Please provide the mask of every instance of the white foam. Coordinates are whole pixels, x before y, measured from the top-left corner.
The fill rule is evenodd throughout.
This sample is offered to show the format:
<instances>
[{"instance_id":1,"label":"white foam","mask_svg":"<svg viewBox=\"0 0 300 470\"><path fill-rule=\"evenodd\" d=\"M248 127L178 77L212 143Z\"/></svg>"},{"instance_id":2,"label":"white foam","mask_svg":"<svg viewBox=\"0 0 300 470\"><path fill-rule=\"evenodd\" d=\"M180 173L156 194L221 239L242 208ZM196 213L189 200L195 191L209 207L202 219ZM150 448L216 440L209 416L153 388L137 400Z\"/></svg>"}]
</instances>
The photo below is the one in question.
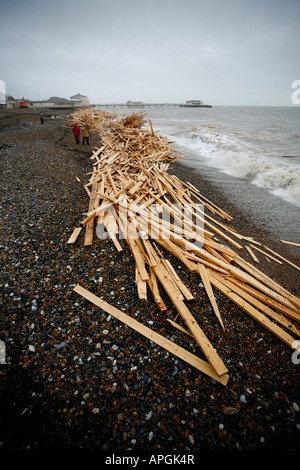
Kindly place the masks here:
<instances>
[{"instance_id":1,"label":"white foam","mask_svg":"<svg viewBox=\"0 0 300 470\"><path fill-rule=\"evenodd\" d=\"M268 160L261 157L254 157L243 151L237 152L228 151L224 152L218 151L214 159L210 161L210 164L231 175L241 178L246 178L258 186L270 189L275 194L300 206L300 175L295 169L277 165Z\"/></svg>"},{"instance_id":2,"label":"white foam","mask_svg":"<svg viewBox=\"0 0 300 470\"><path fill-rule=\"evenodd\" d=\"M300 206L300 173L299 168L288 165L284 161L264 155L261 149L255 147L248 142L221 133L214 129L213 130L194 127L186 131L182 131L182 129L169 129L169 137L175 139L177 144L191 150L199 155L199 160L202 160L206 164L232 176L240 178L248 179L251 183L268 189L278 196L295 204Z\"/></svg>"}]
</instances>

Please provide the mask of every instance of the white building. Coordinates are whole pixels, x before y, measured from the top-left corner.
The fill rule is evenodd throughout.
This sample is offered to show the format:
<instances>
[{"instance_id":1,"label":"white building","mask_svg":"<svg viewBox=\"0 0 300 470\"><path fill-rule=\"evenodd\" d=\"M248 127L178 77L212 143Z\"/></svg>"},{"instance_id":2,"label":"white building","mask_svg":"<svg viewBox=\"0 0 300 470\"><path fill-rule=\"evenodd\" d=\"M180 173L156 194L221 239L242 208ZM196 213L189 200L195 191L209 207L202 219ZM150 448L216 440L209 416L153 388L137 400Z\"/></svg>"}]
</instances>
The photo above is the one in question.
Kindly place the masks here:
<instances>
[{"instance_id":1,"label":"white building","mask_svg":"<svg viewBox=\"0 0 300 470\"><path fill-rule=\"evenodd\" d=\"M30 101L29 106L34 108L38 107L47 108L59 108L61 109L79 107L85 107L90 106L89 100L86 96L78 94L70 98L70 100L54 96L50 97L48 100Z\"/></svg>"},{"instance_id":2,"label":"white building","mask_svg":"<svg viewBox=\"0 0 300 470\"><path fill-rule=\"evenodd\" d=\"M78 102L78 106L81 107L81 106L86 107L90 106L90 102L87 96L77 93L76 95L70 97L71 100L74 101Z\"/></svg>"}]
</instances>

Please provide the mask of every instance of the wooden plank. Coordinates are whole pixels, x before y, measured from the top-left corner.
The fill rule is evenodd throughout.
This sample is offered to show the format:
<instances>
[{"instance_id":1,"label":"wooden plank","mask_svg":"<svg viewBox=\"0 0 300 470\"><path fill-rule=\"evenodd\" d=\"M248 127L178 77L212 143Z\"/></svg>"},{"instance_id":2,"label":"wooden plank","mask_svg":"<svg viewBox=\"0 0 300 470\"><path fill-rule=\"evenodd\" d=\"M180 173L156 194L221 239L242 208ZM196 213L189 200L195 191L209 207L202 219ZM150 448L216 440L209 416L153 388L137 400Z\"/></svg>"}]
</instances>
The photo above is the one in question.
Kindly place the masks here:
<instances>
[{"instance_id":1,"label":"wooden plank","mask_svg":"<svg viewBox=\"0 0 300 470\"><path fill-rule=\"evenodd\" d=\"M169 269L171 276L172 274L175 281L175 282L182 293L186 299L187 300L192 300L195 298L194 297L180 278L174 268L171 264L169 260L163 259L165 266Z\"/></svg>"},{"instance_id":2,"label":"wooden plank","mask_svg":"<svg viewBox=\"0 0 300 470\"><path fill-rule=\"evenodd\" d=\"M198 270L196 264L190 261L185 254L183 250L174 243L174 240L170 240L167 232L162 233L153 221L151 221L151 225L150 230L152 239L156 240L161 246L163 246L170 252L179 259L187 266L189 270L194 271ZM149 233L148 226L149 218L144 218L141 213L140 216L139 221L146 233Z\"/></svg>"},{"instance_id":3,"label":"wooden plank","mask_svg":"<svg viewBox=\"0 0 300 470\"><path fill-rule=\"evenodd\" d=\"M117 192L112 194L114 195L112 196L108 196L108 194L104 194L104 190L99 191L98 194L102 197L109 199L112 203L116 204L118 202L117 200L121 194L122 194L132 185L132 181L130 181L126 183L125 186L118 191L117 190L115 184L114 187Z\"/></svg>"},{"instance_id":4,"label":"wooden plank","mask_svg":"<svg viewBox=\"0 0 300 470\"><path fill-rule=\"evenodd\" d=\"M129 191L129 194L132 196L137 191L138 191L139 188L144 184L144 180L142 180L138 181Z\"/></svg>"},{"instance_id":5,"label":"wooden plank","mask_svg":"<svg viewBox=\"0 0 300 470\"><path fill-rule=\"evenodd\" d=\"M70 244L74 244L77 239L82 229L82 227L79 227L75 228L73 232L69 238L67 243Z\"/></svg>"},{"instance_id":6,"label":"wooden plank","mask_svg":"<svg viewBox=\"0 0 300 470\"><path fill-rule=\"evenodd\" d=\"M246 245L246 248L249 253L254 261L258 263L259 263L259 260L258 259L249 246Z\"/></svg>"},{"instance_id":7,"label":"wooden plank","mask_svg":"<svg viewBox=\"0 0 300 470\"><path fill-rule=\"evenodd\" d=\"M211 219L207 214L204 218L204 216L205 215L201 216L197 212L193 212L194 215L199 222L204 225L203 226L203 227L207 226L208 227L214 232L219 235L223 238L227 240L228 242L234 246L239 249L242 249L243 247L230 237L210 223L209 223L207 219ZM214 223L221 226L221 227L226 229L226 227L216 221L214 221ZM166 204L171 205L171 204L168 200ZM231 230L230 233L232 233Z\"/></svg>"},{"instance_id":8,"label":"wooden plank","mask_svg":"<svg viewBox=\"0 0 300 470\"><path fill-rule=\"evenodd\" d=\"M150 267L156 266L156 262L152 255L152 251L151 248L149 248L150 241L146 238L141 236L141 234L139 231L139 236L144 249L146 253L148 258L148 262Z\"/></svg>"},{"instance_id":9,"label":"wooden plank","mask_svg":"<svg viewBox=\"0 0 300 470\"><path fill-rule=\"evenodd\" d=\"M253 239L253 237L245 236L241 235L241 238L245 240L250 243L253 243L257 245L261 246L261 243L256 241L256 240Z\"/></svg>"},{"instance_id":10,"label":"wooden plank","mask_svg":"<svg viewBox=\"0 0 300 470\"><path fill-rule=\"evenodd\" d=\"M254 297L248 292L244 289L244 285L241 283L234 282L234 279L230 278L223 278L215 273L212 275L221 282L227 287L232 290L237 294L256 308L286 328L290 330L290 331L299 335L300 333L300 329L293 325L285 316L281 314L276 312L255 297Z\"/></svg>"},{"instance_id":11,"label":"wooden plank","mask_svg":"<svg viewBox=\"0 0 300 470\"><path fill-rule=\"evenodd\" d=\"M100 186L100 192L104 193L105 190L105 186L106 176L104 172L103 174Z\"/></svg>"},{"instance_id":12,"label":"wooden plank","mask_svg":"<svg viewBox=\"0 0 300 470\"><path fill-rule=\"evenodd\" d=\"M198 266L199 272L204 286L214 311L224 331L224 326L219 309L218 308L214 295L210 282L208 274L206 269L204 265L199 263Z\"/></svg>"},{"instance_id":13,"label":"wooden plank","mask_svg":"<svg viewBox=\"0 0 300 470\"><path fill-rule=\"evenodd\" d=\"M296 269L300 271L300 267L291 262L287 259L273 251L270 248L266 247L265 246L266 249L278 257L283 260L287 263L294 267Z\"/></svg>"},{"instance_id":14,"label":"wooden plank","mask_svg":"<svg viewBox=\"0 0 300 470\"><path fill-rule=\"evenodd\" d=\"M238 256L236 256L235 261L238 265L253 276L252 279L255 278L259 281L251 283L253 286L263 290L266 294L275 299L287 306L299 312L300 306L300 300L285 289L284 288L255 267ZM242 280L247 280L246 274ZM259 286L263 283L262 287Z\"/></svg>"},{"instance_id":15,"label":"wooden plank","mask_svg":"<svg viewBox=\"0 0 300 470\"><path fill-rule=\"evenodd\" d=\"M91 193L87 186L85 185L84 184L84 188L89 198L90 198L91 194Z\"/></svg>"},{"instance_id":16,"label":"wooden plank","mask_svg":"<svg viewBox=\"0 0 300 470\"><path fill-rule=\"evenodd\" d=\"M159 291L156 277L154 272L152 268L149 269L151 284L152 282L152 287L154 299L156 303L160 303L161 301L161 297Z\"/></svg>"},{"instance_id":17,"label":"wooden plank","mask_svg":"<svg viewBox=\"0 0 300 470\"><path fill-rule=\"evenodd\" d=\"M155 302L160 312L162 312L162 313L167 311L167 308L162 299L159 292L157 281L155 274L151 268L149 268L149 274L150 272L149 279L145 282L147 282L149 288L153 296Z\"/></svg>"},{"instance_id":18,"label":"wooden plank","mask_svg":"<svg viewBox=\"0 0 300 470\"><path fill-rule=\"evenodd\" d=\"M137 265L135 271L135 276L136 282L138 289L138 294L139 298L143 300L147 300L147 285L146 281L142 280Z\"/></svg>"},{"instance_id":19,"label":"wooden plank","mask_svg":"<svg viewBox=\"0 0 300 470\"><path fill-rule=\"evenodd\" d=\"M104 203L96 209L92 210L88 213L86 217L81 223L82 226L85 226L93 219L98 215L112 207L112 204L108 203Z\"/></svg>"},{"instance_id":20,"label":"wooden plank","mask_svg":"<svg viewBox=\"0 0 300 470\"><path fill-rule=\"evenodd\" d=\"M168 281L164 281L169 283L170 288L172 288L173 294L175 296L180 300L183 302L184 298L181 291L176 282L173 276L170 272L169 270L164 263L165 259L160 259L156 256L152 254L156 252L155 251L152 246L151 246L149 250L151 253L152 258L155 259L155 265L152 266L152 270L156 275L155 269L153 269L159 265L159 268L163 273L164 271L165 279L168 279ZM165 287L164 284L163 287Z\"/></svg>"},{"instance_id":21,"label":"wooden plank","mask_svg":"<svg viewBox=\"0 0 300 470\"><path fill-rule=\"evenodd\" d=\"M116 236L118 232L118 225L116 221L116 215L115 211L109 210L108 212L103 219L103 222L110 237L118 251L118 252L122 252L123 250Z\"/></svg>"},{"instance_id":22,"label":"wooden plank","mask_svg":"<svg viewBox=\"0 0 300 470\"><path fill-rule=\"evenodd\" d=\"M232 217L219 207L214 204L206 198L201 194L200 193L198 189L189 182L187 184L200 198L208 203L208 204L212 206L219 212L220 216L228 220L228 221L232 220Z\"/></svg>"},{"instance_id":23,"label":"wooden plank","mask_svg":"<svg viewBox=\"0 0 300 470\"><path fill-rule=\"evenodd\" d=\"M94 222L94 216L86 225L86 229L84 242L84 246L91 246L93 242ZM92 186L91 195L89 205L89 211L92 211L96 209L95 205L97 197L97 191L98 185L99 184L95 183Z\"/></svg>"},{"instance_id":24,"label":"wooden plank","mask_svg":"<svg viewBox=\"0 0 300 470\"><path fill-rule=\"evenodd\" d=\"M174 282L167 275L162 263L157 256L153 253L154 257L156 257L157 264L158 265L152 268L164 288L171 299L174 305L186 323L190 331L193 335L206 357L215 369L218 375L226 374L228 371L225 365L200 327L184 303L178 295L178 289Z\"/></svg>"},{"instance_id":25,"label":"wooden plank","mask_svg":"<svg viewBox=\"0 0 300 470\"><path fill-rule=\"evenodd\" d=\"M295 246L300 247L300 243L298 243L290 241L285 240L281 240L282 243Z\"/></svg>"},{"instance_id":26,"label":"wooden plank","mask_svg":"<svg viewBox=\"0 0 300 470\"><path fill-rule=\"evenodd\" d=\"M115 235L115 234L110 233L110 237L114 244L118 252L120 253L124 250L123 249Z\"/></svg>"},{"instance_id":27,"label":"wooden plank","mask_svg":"<svg viewBox=\"0 0 300 470\"><path fill-rule=\"evenodd\" d=\"M104 301L81 286L77 284L73 290L84 298L119 320L142 335L160 346L164 349L170 352L193 367L209 376L225 386L227 383L229 378L228 374L225 374L220 377L215 373L214 369L210 364L194 355L158 333L146 326L109 304Z\"/></svg>"},{"instance_id":28,"label":"wooden plank","mask_svg":"<svg viewBox=\"0 0 300 470\"><path fill-rule=\"evenodd\" d=\"M128 241L136 263L139 269L140 275L141 275L141 279L145 281L149 279L149 276L145 267L145 260L142 256L137 246L136 242L132 236L133 235L129 235L128 237Z\"/></svg>"},{"instance_id":29,"label":"wooden plank","mask_svg":"<svg viewBox=\"0 0 300 470\"><path fill-rule=\"evenodd\" d=\"M276 300L291 308L297 309L286 297L287 292L282 287L278 285L273 281L270 280L267 276L237 255L234 260L236 263L245 268L245 270L243 270L217 259L202 249L199 249L198 252L201 253L204 258L210 261L213 260L215 264L219 265L238 278L245 282L247 282L254 287L255 287ZM291 297L291 294L288 295Z\"/></svg>"},{"instance_id":30,"label":"wooden plank","mask_svg":"<svg viewBox=\"0 0 300 470\"><path fill-rule=\"evenodd\" d=\"M235 247L241 250L242 248L243 250L243 246L238 243L230 237L223 232L207 221L206 219L207 218L203 219L205 225L207 226L217 234L226 240Z\"/></svg>"},{"instance_id":31,"label":"wooden plank","mask_svg":"<svg viewBox=\"0 0 300 470\"><path fill-rule=\"evenodd\" d=\"M170 240L158 238L156 240L158 244L165 248L172 254L180 260L189 270L193 272L197 271L197 264L190 260L188 254L188 252L186 252L180 247L179 247L174 243Z\"/></svg>"},{"instance_id":32,"label":"wooden plank","mask_svg":"<svg viewBox=\"0 0 300 470\"><path fill-rule=\"evenodd\" d=\"M104 150L105 146L101 146L103 147L98 148L96 152L94 151L91 157L90 158L90 159L94 159Z\"/></svg>"},{"instance_id":33,"label":"wooden plank","mask_svg":"<svg viewBox=\"0 0 300 470\"><path fill-rule=\"evenodd\" d=\"M114 195L118 192L113 179L111 173L109 169L107 167L106 171L113 190Z\"/></svg>"},{"instance_id":34,"label":"wooden plank","mask_svg":"<svg viewBox=\"0 0 300 470\"><path fill-rule=\"evenodd\" d=\"M141 254L141 255L145 262L148 266L152 266L152 262L150 259L148 253L150 253L146 250L144 242L140 235L140 234L137 228L137 231L138 237L135 241L138 248Z\"/></svg>"},{"instance_id":35,"label":"wooden plank","mask_svg":"<svg viewBox=\"0 0 300 470\"><path fill-rule=\"evenodd\" d=\"M287 345L293 349L295 349L295 345L293 346L294 341L295 343L295 338L293 337L272 321L239 296L231 289L214 277L214 275L211 275L210 278L211 283L221 291L225 295L265 327L277 337L283 341Z\"/></svg>"},{"instance_id":36,"label":"wooden plank","mask_svg":"<svg viewBox=\"0 0 300 470\"><path fill-rule=\"evenodd\" d=\"M251 248L253 248L266 256L271 259L278 263L278 264L282 264L282 262L275 258L259 248L253 245L251 245Z\"/></svg>"},{"instance_id":37,"label":"wooden plank","mask_svg":"<svg viewBox=\"0 0 300 470\"><path fill-rule=\"evenodd\" d=\"M300 317L299 313L298 313L284 305L278 302L274 299L266 295L262 292L239 280L233 277L232 276L231 282L242 288L246 292L263 303L265 306L269 306L273 309L296 321L300 322Z\"/></svg>"},{"instance_id":38,"label":"wooden plank","mask_svg":"<svg viewBox=\"0 0 300 470\"><path fill-rule=\"evenodd\" d=\"M168 322L172 324L172 326L173 326L179 330L180 331L191 337L193 337L193 335L188 331L176 322L170 319L167 319Z\"/></svg>"},{"instance_id":39,"label":"wooden plank","mask_svg":"<svg viewBox=\"0 0 300 470\"><path fill-rule=\"evenodd\" d=\"M124 239L126 239L126 240L129 245L128 238L128 228L129 222L126 216L120 211L116 214L118 215L119 227L120 230Z\"/></svg>"}]
</instances>

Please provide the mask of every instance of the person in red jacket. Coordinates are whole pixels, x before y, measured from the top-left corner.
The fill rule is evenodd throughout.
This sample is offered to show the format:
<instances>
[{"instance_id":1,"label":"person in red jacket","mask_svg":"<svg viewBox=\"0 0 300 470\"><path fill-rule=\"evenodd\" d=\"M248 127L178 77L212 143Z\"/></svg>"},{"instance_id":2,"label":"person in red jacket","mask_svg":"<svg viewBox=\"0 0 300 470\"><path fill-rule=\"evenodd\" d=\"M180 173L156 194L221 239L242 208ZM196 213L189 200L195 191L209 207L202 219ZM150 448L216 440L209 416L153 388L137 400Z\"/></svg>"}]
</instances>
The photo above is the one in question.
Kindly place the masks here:
<instances>
[{"instance_id":1,"label":"person in red jacket","mask_svg":"<svg viewBox=\"0 0 300 470\"><path fill-rule=\"evenodd\" d=\"M80 134L80 129L75 122L73 127L72 130L72 131L74 135L76 144L80 144L80 138L79 140Z\"/></svg>"}]
</instances>

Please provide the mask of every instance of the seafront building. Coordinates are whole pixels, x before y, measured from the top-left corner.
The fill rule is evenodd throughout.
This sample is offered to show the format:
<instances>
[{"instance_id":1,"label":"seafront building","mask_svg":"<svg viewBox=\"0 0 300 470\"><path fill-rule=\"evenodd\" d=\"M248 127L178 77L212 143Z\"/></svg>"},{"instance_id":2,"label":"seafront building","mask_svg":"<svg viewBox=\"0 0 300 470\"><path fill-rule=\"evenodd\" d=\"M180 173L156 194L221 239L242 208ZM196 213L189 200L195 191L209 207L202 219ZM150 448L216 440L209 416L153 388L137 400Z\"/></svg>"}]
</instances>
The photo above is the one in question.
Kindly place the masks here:
<instances>
[{"instance_id":1,"label":"seafront building","mask_svg":"<svg viewBox=\"0 0 300 470\"><path fill-rule=\"evenodd\" d=\"M72 101L78 103L77 107L78 106L83 107L88 107L90 106L90 102L87 96L77 93L76 95L70 97L70 100L74 100Z\"/></svg>"},{"instance_id":2,"label":"seafront building","mask_svg":"<svg viewBox=\"0 0 300 470\"><path fill-rule=\"evenodd\" d=\"M75 95L70 97L70 99L62 98L54 96L51 97L47 100L30 100L21 98L19 99L15 99L10 96L6 98L6 103L2 107L8 109L21 107L22 102L25 103L23 107L32 108L49 108L62 109L78 107L90 107L90 102L87 96L78 93Z\"/></svg>"}]
</instances>

